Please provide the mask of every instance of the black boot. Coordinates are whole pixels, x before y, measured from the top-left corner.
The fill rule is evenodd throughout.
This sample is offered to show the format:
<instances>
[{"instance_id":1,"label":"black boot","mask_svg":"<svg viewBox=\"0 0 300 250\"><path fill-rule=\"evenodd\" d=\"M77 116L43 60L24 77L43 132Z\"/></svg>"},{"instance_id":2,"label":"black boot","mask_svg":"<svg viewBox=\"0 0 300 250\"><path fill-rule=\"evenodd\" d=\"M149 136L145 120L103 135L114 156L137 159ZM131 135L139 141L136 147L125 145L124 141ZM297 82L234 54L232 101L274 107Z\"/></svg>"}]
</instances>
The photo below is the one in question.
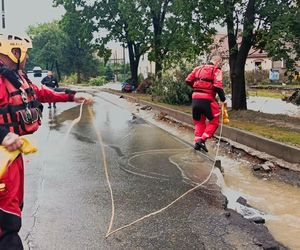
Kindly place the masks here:
<instances>
[{"instance_id":1,"label":"black boot","mask_svg":"<svg viewBox=\"0 0 300 250\"><path fill-rule=\"evenodd\" d=\"M199 141L195 144L194 149L199 151L204 150L202 151L208 152L208 150L205 144L205 141L201 140Z\"/></svg>"}]
</instances>

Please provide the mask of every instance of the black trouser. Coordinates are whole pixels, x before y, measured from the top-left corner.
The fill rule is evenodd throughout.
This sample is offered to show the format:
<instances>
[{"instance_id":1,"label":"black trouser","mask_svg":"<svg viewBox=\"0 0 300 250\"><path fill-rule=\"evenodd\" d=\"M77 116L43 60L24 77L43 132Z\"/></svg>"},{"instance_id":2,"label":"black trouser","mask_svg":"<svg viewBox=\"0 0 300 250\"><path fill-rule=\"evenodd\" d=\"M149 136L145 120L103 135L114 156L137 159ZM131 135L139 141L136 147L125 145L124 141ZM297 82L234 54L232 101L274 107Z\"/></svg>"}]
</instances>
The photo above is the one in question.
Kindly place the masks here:
<instances>
[{"instance_id":1,"label":"black trouser","mask_svg":"<svg viewBox=\"0 0 300 250\"><path fill-rule=\"evenodd\" d=\"M9 213L3 212L5 211L0 210L0 230L1 228L0 237L0 250L24 250L21 239L18 234L19 231L21 227L21 218L15 215Z\"/></svg>"},{"instance_id":2,"label":"black trouser","mask_svg":"<svg viewBox=\"0 0 300 250\"><path fill-rule=\"evenodd\" d=\"M56 103L53 103L53 107L56 107ZM49 104L49 107L51 107L51 103L47 103Z\"/></svg>"},{"instance_id":3,"label":"black trouser","mask_svg":"<svg viewBox=\"0 0 300 250\"><path fill-rule=\"evenodd\" d=\"M210 104L211 104L211 101L206 99L193 99L192 102L192 111L193 119L199 121L201 117L201 115L204 115L208 120L212 120L214 118L212 112Z\"/></svg>"}]
</instances>

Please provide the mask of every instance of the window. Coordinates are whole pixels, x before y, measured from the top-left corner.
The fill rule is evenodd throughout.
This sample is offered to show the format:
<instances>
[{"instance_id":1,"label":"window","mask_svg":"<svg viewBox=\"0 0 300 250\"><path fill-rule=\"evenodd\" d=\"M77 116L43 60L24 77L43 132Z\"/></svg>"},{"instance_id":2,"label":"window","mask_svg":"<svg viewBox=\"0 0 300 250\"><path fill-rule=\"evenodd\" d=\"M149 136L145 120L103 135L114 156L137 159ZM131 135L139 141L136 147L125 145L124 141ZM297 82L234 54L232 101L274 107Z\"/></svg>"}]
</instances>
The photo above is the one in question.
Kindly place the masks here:
<instances>
[{"instance_id":1,"label":"window","mask_svg":"<svg viewBox=\"0 0 300 250\"><path fill-rule=\"evenodd\" d=\"M259 60L259 62L255 62L255 70L261 70L262 68L262 64Z\"/></svg>"}]
</instances>

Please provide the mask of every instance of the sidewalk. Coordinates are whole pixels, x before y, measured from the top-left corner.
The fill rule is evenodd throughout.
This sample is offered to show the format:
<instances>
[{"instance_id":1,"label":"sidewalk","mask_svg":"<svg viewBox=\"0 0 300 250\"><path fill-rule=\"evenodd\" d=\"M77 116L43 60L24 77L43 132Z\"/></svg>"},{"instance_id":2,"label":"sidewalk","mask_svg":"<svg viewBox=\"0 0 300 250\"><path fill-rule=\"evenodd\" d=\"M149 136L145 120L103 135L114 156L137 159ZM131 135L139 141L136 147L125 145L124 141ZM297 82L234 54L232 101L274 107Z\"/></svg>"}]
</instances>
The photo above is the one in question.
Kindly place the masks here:
<instances>
[{"instance_id":1,"label":"sidewalk","mask_svg":"<svg viewBox=\"0 0 300 250\"><path fill-rule=\"evenodd\" d=\"M297 164L296 168L292 169L295 170L300 171L300 149L296 147L291 146L272 140L238 129L223 125L223 129L222 133L223 137L254 149L265 153L293 164ZM172 119L176 120L183 123L188 126L193 127L193 122L191 114L189 114L169 108L165 107L161 105L139 99L126 94L121 94L127 99L141 104L149 106L154 110L158 111L165 114ZM121 93L117 91L109 89L102 90L110 93L120 95Z\"/></svg>"}]
</instances>

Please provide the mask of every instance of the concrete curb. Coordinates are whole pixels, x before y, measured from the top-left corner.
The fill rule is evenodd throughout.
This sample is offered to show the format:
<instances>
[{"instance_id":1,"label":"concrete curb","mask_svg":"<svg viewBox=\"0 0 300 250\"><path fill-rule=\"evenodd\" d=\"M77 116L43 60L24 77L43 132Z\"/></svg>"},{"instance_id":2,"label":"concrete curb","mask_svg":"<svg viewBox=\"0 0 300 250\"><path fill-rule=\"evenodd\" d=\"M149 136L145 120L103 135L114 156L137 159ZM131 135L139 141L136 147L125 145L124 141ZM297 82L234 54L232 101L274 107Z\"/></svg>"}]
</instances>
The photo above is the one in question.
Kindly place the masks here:
<instances>
[{"instance_id":1,"label":"concrete curb","mask_svg":"<svg viewBox=\"0 0 300 250\"><path fill-rule=\"evenodd\" d=\"M257 150L268 154L284 160L291 163L300 163L300 148L295 147L291 146L269 139L253 134L249 132L223 125L222 136L229 139L233 141ZM109 89L105 89L104 91L114 94L122 95L128 99L135 102L152 107L152 109L164 113L168 116L174 119L189 125L193 127L192 115L179 111L175 110L156 104L146 101Z\"/></svg>"}]
</instances>

